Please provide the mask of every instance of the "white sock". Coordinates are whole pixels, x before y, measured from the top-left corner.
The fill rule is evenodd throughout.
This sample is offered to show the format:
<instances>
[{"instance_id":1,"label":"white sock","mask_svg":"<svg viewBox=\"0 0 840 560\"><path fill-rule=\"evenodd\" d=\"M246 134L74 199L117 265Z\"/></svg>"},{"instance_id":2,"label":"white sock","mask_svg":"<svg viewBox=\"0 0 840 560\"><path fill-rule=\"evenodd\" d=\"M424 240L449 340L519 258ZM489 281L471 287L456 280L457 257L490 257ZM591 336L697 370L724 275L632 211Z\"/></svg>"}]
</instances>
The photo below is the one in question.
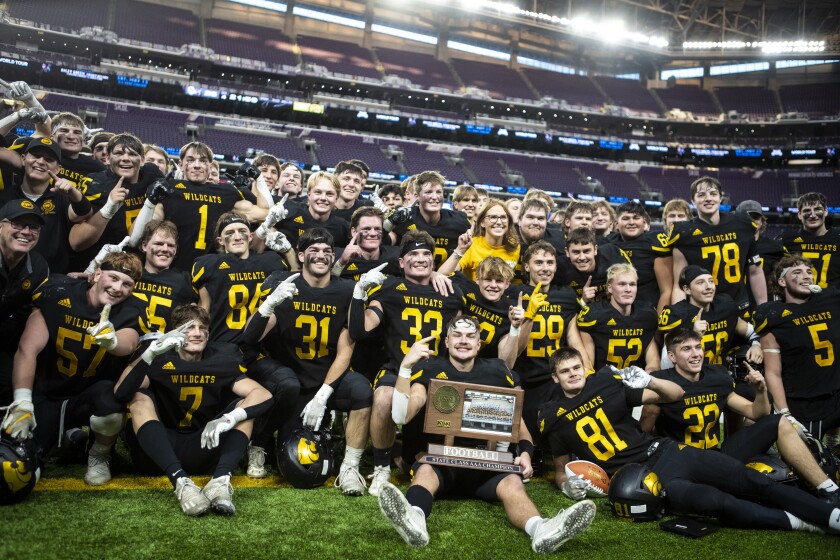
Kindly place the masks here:
<instances>
[{"instance_id":1,"label":"white sock","mask_svg":"<svg viewBox=\"0 0 840 560\"><path fill-rule=\"evenodd\" d=\"M343 464L353 468L358 469L359 464L363 453L363 449L354 448L347 446L346 449Z\"/></svg>"},{"instance_id":2,"label":"white sock","mask_svg":"<svg viewBox=\"0 0 840 560\"><path fill-rule=\"evenodd\" d=\"M109 454L112 445L105 445L95 441L91 447L90 452L101 455L105 455Z\"/></svg>"},{"instance_id":3,"label":"white sock","mask_svg":"<svg viewBox=\"0 0 840 560\"><path fill-rule=\"evenodd\" d=\"M539 524L543 519L539 516L534 516L527 520L524 530L529 537L533 537L536 530Z\"/></svg>"},{"instance_id":4,"label":"white sock","mask_svg":"<svg viewBox=\"0 0 840 560\"><path fill-rule=\"evenodd\" d=\"M835 530L840 531L840 509L836 508L832 510L829 519L828 526Z\"/></svg>"},{"instance_id":5,"label":"white sock","mask_svg":"<svg viewBox=\"0 0 840 560\"><path fill-rule=\"evenodd\" d=\"M826 490L830 492L835 492L840 488L834 481L829 478L815 488L818 490Z\"/></svg>"}]
</instances>

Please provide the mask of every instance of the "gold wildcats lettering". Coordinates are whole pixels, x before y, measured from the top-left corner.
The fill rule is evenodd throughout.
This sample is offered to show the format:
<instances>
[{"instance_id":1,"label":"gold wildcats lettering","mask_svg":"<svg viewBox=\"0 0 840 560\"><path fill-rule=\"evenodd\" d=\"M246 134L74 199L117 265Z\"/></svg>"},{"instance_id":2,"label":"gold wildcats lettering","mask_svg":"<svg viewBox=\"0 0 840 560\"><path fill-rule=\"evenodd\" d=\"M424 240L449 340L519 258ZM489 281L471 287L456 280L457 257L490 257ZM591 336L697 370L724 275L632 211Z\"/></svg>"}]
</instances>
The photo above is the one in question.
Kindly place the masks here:
<instances>
[{"instance_id":1,"label":"gold wildcats lettering","mask_svg":"<svg viewBox=\"0 0 840 560\"><path fill-rule=\"evenodd\" d=\"M89 327L97 324L97 321L88 320L79 318L75 316L66 314L64 317L65 319L65 323L69 325L83 329L87 329Z\"/></svg>"},{"instance_id":2,"label":"gold wildcats lettering","mask_svg":"<svg viewBox=\"0 0 840 560\"><path fill-rule=\"evenodd\" d=\"M302 311L334 315L337 313L337 306L314 303L298 301L293 300L292 303L295 310Z\"/></svg>"},{"instance_id":3,"label":"gold wildcats lettering","mask_svg":"<svg viewBox=\"0 0 840 560\"><path fill-rule=\"evenodd\" d=\"M832 318L831 312L827 311L826 312L804 316L799 318L792 319L793 323L798 326L815 322L828 320Z\"/></svg>"},{"instance_id":4,"label":"gold wildcats lettering","mask_svg":"<svg viewBox=\"0 0 840 560\"><path fill-rule=\"evenodd\" d=\"M478 306L473 304L469 304L469 311L474 315L481 317L490 321L496 324L501 325L503 320L503 317L497 314L493 313Z\"/></svg>"},{"instance_id":5,"label":"gold wildcats lettering","mask_svg":"<svg viewBox=\"0 0 840 560\"><path fill-rule=\"evenodd\" d=\"M127 207L131 207L142 206L145 202L146 198L144 194L142 196L130 198L124 200L124 205Z\"/></svg>"},{"instance_id":6,"label":"gold wildcats lettering","mask_svg":"<svg viewBox=\"0 0 840 560\"><path fill-rule=\"evenodd\" d=\"M704 245L717 244L726 241L733 241L737 240L737 234L733 232L717 235L701 238Z\"/></svg>"},{"instance_id":7,"label":"gold wildcats lettering","mask_svg":"<svg viewBox=\"0 0 840 560\"><path fill-rule=\"evenodd\" d=\"M644 336L644 329L612 329L612 337L627 337Z\"/></svg>"},{"instance_id":8,"label":"gold wildcats lettering","mask_svg":"<svg viewBox=\"0 0 840 560\"><path fill-rule=\"evenodd\" d=\"M429 307L441 309L443 308L443 301L430 298L410 296L404 296L403 298L406 304L410 305L419 306Z\"/></svg>"},{"instance_id":9,"label":"gold wildcats lettering","mask_svg":"<svg viewBox=\"0 0 840 560\"><path fill-rule=\"evenodd\" d=\"M214 384L216 381L216 375L184 374L175 374L170 376L172 384L186 384L190 385L201 384Z\"/></svg>"},{"instance_id":10,"label":"gold wildcats lettering","mask_svg":"<svg viewBox=\"0 0 840 560\"><path fill-rule=\"evenodd\" d=\"M685 406L690 406L708 403L717 402L719 396L715 393L710 394L698 395L690 397L683 398Z\"/></svg>"},{"instance_id":11,"label":"gold wildcats lettering","mask_svg":"<svg viewBox=\"0 0 840 560\"><path fill-rule=\"evenodd\" d=\"M707 330L710 331L715 331L724 330L728 327L728 320L721 320L723 321L714 322L709 324Z\"/></svg>"},{"instance_id":12,"label":"gold wildcats lettering","mask_svg":"<svg viewBox=\"0 0 840 560\"><path fill-rule=\"evenodd\" d=\"M186 201L206 202L210 203L221 204L222 200L220 196L203 194L199 193L186 192L182 193Z\"/></svg>"},{"instance_id":13,"label":"gold wildcats lettering","mask_svg":"<svg viewBox=\"0 0 840 560\"><path fill-rule=\"evenodd\" d=\"M261 271L254 271L256 272L228 273L229 279L233 282L241 281L264 280L265 278L265 272Z\"/></svg>"},{"instance_id":14,"label":"gold wildcats lettering","mask_svg":"<svg viewBox=\"0 0 840 560\"><path fill-rule=\"evenodd\" d=\"M571 421L589 411L603 405L604 401L600 395L597 395L589 401L585 403L565 414L567 420Z\"/></svg>"},{"instance_id":15,"label":"gold wildcats lettering","mask_svg":"<svg viewBox=\"0 0 840 560\"><path fill-rule=\"evenodd\" d=\"M135 291L152 293L166 295L172 295L172 288L168 286L145 282L139 281L135 283L133 290Z\"/></svg>"},{"instance_id":16,"label":"gold wildcats lettering","mask_svg":"<svg viewBox=\"0 0 840 560\"><path fill-rule=\"evenodd\" d=\"M809 244L805 244L801 244L801 249L808 251L829 252L833 253L837 252L837 245L831 245L819 243Z\"/></svg>"}]
</instances>

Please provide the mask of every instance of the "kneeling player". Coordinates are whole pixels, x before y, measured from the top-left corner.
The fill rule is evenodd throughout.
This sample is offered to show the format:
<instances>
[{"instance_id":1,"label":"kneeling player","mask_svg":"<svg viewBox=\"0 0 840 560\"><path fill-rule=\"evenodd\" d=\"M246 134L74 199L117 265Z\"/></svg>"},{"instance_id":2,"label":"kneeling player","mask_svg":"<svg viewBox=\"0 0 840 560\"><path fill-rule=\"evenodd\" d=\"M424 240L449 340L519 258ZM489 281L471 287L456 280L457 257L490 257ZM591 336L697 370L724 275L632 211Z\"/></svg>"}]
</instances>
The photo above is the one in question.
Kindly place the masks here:
<instances>
[{"instance_id":1,"label":"kneeling player","mask_svg":"<svg viewBox=\"0 0 840 560\"><path fill-rule=\"evenodd\" d=\"M247 447L254 419L271 406L271 394L256 382L245 377L238 349L232 344L216 343L208 349L210 318L206 311L195 305L177 307L172 314L172 323L176 328L154 341L136 361L125 370L115 389L115 398L121 402L129 402L133 429L139 446L132 445L132 454L138 467L154 470L153 463L169 477L184 513L193 516L201 515L211 509L226 516L236 513L232 498L231 473ZM202 490L188 477L187 472L204 472L213 471L213 477Z\"/></svg>"},{"instance_id":2,"label":"kneeling player","mask_svg":"<svg viewBox=\"0 0 840 560\"><path fill-rule=\"evenodd\" d=\"M530 535L533 551L543 553L553 552L568 540L584 532L594 518L596 509L592 501L583 501L549 519L543 519L525 492L521 476L531 477L532 471L530 455L533 447L525 422L520 421L522 439L518 445L520 453L515 462L524 468L522 475L416 463L413 468L414 477L405 497L391 482L385 482L379 494L380 509L407 543L416 547L425 546L430 541L425 519L430 515L434 496L453 493L470 495L489 502L501 501L510 523ZM448 380L511 388L515 383L510 371L500 359L476 359L481 345L479 321L473 317L455 317L447 325L445 343L448 357L434 357L429 345L435 337L427 337L413 344L401 364L392 402L392 415L395 423L403 424L424 411L428 395L429 381L443 372Z\"/></svg>"}]
</instances>

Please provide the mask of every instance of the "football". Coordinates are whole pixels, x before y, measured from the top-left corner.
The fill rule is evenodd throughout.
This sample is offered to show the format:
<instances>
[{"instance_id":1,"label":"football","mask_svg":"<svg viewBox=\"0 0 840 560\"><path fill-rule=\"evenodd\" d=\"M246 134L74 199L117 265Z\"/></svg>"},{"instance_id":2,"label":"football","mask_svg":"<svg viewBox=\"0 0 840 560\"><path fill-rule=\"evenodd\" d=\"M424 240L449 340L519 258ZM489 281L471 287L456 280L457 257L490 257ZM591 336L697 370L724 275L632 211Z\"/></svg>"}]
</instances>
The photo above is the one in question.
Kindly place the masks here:
<instances>
[{"instance_id":1,"label":"football","mask_svg":"<svg viewBox=\"0 0 840 560\"><path fill-rule=\"evenodd\" d=\"M565 465L565 472L567 476L580 475L587 483L587 496L591 498L594 497L606 497L609 489L609 478L606 472L599 466L591 462L583 460L571 461Z\"/></svg>"}]
</instances>

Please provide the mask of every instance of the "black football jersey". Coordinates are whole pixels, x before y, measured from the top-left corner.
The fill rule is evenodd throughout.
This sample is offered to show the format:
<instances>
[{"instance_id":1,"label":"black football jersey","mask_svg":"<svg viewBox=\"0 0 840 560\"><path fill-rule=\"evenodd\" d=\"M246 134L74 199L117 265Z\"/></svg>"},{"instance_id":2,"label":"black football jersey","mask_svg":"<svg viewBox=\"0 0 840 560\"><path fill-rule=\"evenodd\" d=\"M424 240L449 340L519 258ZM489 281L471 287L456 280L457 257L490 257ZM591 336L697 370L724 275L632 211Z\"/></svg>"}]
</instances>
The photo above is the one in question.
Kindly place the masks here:
<instances>
[{"instance_id":1,"label":"black football jersey","mask_svg":"<svg viewBox=\"0 0 840 560\"><path fill-rule=\"evenodd\" d=\"M396 368L413 344L419 340L432 336L437 339L430 347L436 356L442 347L441 341L445 336L444 330L449 320L465 308L465 299L459 290L445 297L436 292L432 286L416 284L399 277L388 277L381 286L372 289L369 293L371 303L375 301L381 305L383 312L381 331L385 339L385 344L389 361Z\"/></svg>"},{"instance_id":2,"label":"black football jersey","mask_svg":"<svg viewBox=\"0 0 840 560\"><path fill-rule=\"evenodd\" d=\"M36 291L34 302L43 315L49 334L49 340L37 359L35 391L53 399L69 398L78 394L95 382L105 379L116 380L129 357L118 357L107 352L103 347L96 345L86 329L98 323L102 309L90 306L87 298L88 282L83 279L73 279L63 275L53 275ZM142 334L137 318L145 316L145 310L138 300L129 296L126 301L112 307L109 318L116 331L126 328L132 328Z\"/></svg>"},{"instance_id":3,"label":"black football jersey","mask_svg":"<svg viewBox=\"0 0 840 560\"><path fill-rule=\"evenodd\" d=\"M346 279L352 280L356 282L360 279L361 275L379 266L384 263L389 263L381 272L388 276L393 275L402 276L402 270L399 266L399 248L395 246L387 245L380 246L380 257L377 259L366 260L361 258L352 258L344 268L341 273L340 277ZM342 256L343 249L339 247L335 252L336 261Z\"/></svg>"},{"instance_id":4,"label":"black football jersey","mask_svg":"<svg viewBox=\"0 0 840 560\"><path fill-rule=\"evenodd\" d=\"M708 327L702 338L706 364L722 364L724 358L732 347L736 338L736 327L741 314L738 305L726 294L717 294L711 304L709 310L702 313L701 318L708 322ZM658 329L663 332L668 332L680 327L692 329L700 308L692 305L687 299L665 307L659 317Z\"/></svg>"},{"instance_id":5,"label":"black football jersey","mask_svg":"<svg viewBox=\"0 0 840 560\"><path fill-rule=\"evenodd\" d=\"M157 273L154 273L144 270L139 281L135 283L132 295L141 301L147 309L148 319L148 324L142 324L141 328L164 333L172 329L168 327L172 312L175 307L197 301L198 295L192 286L190 277L187 272L171 268Z\"/></svg>"},{"instance_id":6,"label":"black football jersey","mask_svg":"<svg viewBox=\"0 0 840 560\"><path fill-rule=\"evenodd\" d=\"M559 288L551 287L548 293L547 305L541 308L534 319L528 345L515 361L514 370L520 375L525 388L542 383L551 377L549 363L551 355L561 346L566 344L566 333L569 322L574 320L580 309L574 290L567 286ZM534 287L525 285L520 286L512 286L509 290L508 296L511 301L517 301L519 291L523 294L523 308L527 309Z\"/></svg>"},{"instance_id":7,"label":"black football jersey","mask_svg":"<svg viewBox=\"0 0 840 560\"><path fill-rule=\"evenodd\" d=\"M467 372L458 371L446 357L434 357L420 362L412 369L411 384L420 384L426 388L428 396L429 385L432 379L436 379L506 388L513 388L519 386L519 377L505 366L503 361L494 358L488 359L477 358L471 370ZM414 456L419 452L426 450L428 443L443 443L444 436L436 434L424 434L422 430L426 412L424 406L403 430L403 457ZM455 438L455 445L462 447L474 447L487 444L487 435L484 439L472 438Z\"/></svg>"},{"instance_id":8,"label":"black football jersey","mask_svg":"<svg viewBox=\"0 0 840 560\"><path fill-rule=\"evenodd\" d=\"M328 286L323 288L311 287L301 275L294 282L298 292L294 297L283 302L274 309L276 325L263 341L263 345L268 355L294 370L300 379L302 391L321 387L336 356L340 335L347 326L348 313L355 283L333 276ZM260 290L266 295L290 274L286 272L273 273Z\"/></svg>"},{"instance_id":9,"label":"black football jersey","mask_svg":"<svg viewBox=\"0 0 840 560\"><path fill-rule=\"evenodd\" d=\"M286 218L276 225L276 229L284 234L295 249L299 238L307 230L314 228L322 228L330 232L334 238L334 247L344 247L350 242L350 225L348 221L335 215L335 211L331 212L329 218L324 221L319 221L314 218L306 205L297 205L287 208L288 214Z\"/></svg>"},{"instance_id":10,"label":"black football jersey","mask_svg":"<svg viewBox=\"0 0 840 560\"><path fill-rule=\"evenodd\" d=\"M100 238L88 249L82 251L82 261L90 261L105 244L116 244L122 241L128 234L130 228L145 203L145 194L148 187L154 181L163 177L158 167L153 164L146 164L141 167L138 183L132 184L124 180L123 184L129 191L124 202L112 219L109 220ZM109 169L90 176L91 181L86 192L86 196L97 213L105 205L111 192L120 178Z\"/></svg>"},{"instance_id":11,"label":"black football jersey","mask_svg":"<svg viewBox=\"0 0 840 560\"><path fill-rule=\"evenodd\" d=\"M565 396L558 386L552 398L540 407L538 415L540 432L555 457L572 453L580 459L596 463L610 475L623 466L630 463L641 463L647 461L647 450L655 438L641 431L637 422L631 415L632 409L642 403L643 390L627 388L610 368L603 368L586 378L586 383L581 393L571 398Z\"/></svg>"},{"instance_id":12,"label":"black football jersey","mask_svg":"<svg viewBox=\"0 0 840 560\"><path fill-rule=\"evenodd\" d=\"M633 304L630 316L625 316L614 307L609 299L593 303L579 312L577 324L580 331L588 333L592 338L595 346L594 367L597 368L611 364L620 369L634 365L645 368L645 350L652 340L657 328L658 319L655 309L646 305Z\"/></svg>"},{"instance_id":13,"label":"black football jersey","mask_svg":"<svg viewBox=\"0 0 840 560\"><path fill-rule=\"evenodd\" d=\"M236 397L232 390L233 384L245 376L246 369L241 364L239 350L234 344L214 343L207 346L201 359L197 361L182 360L176 350L172 350L155 358L149 368L147 375L150 382L150 389L154 395L160 421L166 428L186 432L200 430L226 408Z\"/></svg>"},{"instance_id":14,"label":"black football jersey","mask_svg":"<svg viewBox=\"0 0 840 560\"><path fill-rule=\"evenodd\" d=\"M456 249L459 236L467 231L471 226L465 213L441 208L439 222L433 225L426 222L420 213L419 207L415 205L412 210L411 219L406 223L395 226L394 231L400 240L409 230L417 230L426 231L434 238L436 246L434 256L435 268L439 268L441 264L448 259L452 251Z\"/></svg>"},{"instance_id":15,"label":"black football jersey","mask_svg":"<svg viewBox=\"0 0 840 560\"><path fill-rule=\"evenodd\" d=\"M794 233L787 233L781 236L780 239L788 253L792 254L799 253L802 257L810 260L814 271L814 282L823 287L840 285L840 258L833 257L840 246L840 227L829 228L823 236L817 236L803 229Z\"/></svg>"},{"instance_id":16,"label":"black football jersey","mask_svg":"<svg viewBox=\"0 0 840 560\"><path fill-rule=\"evenodd\" d=\"M459 272L452 276L453 281L463 293L466 299L465 315L470 315L479 319L481 326L481 347L478 356L482 358L499 358L499 341L509 333L511 325L508 315L509 307L516 304L516 300L511 301L504 294L498 302L491 302L482 295L477 284L471 281L463 274Z\"/></svg>"},{"instance_id":17,"label":"black football jersey","mask_svg":"<svg viewBox=\"0 0 840 560\"><path fill-rule=\"evenodd\" d=\"M349 222L350 222L353 214L358 208L364 207L373 206L373 202L369 199L359 197L354 203L352 207L345 209L334 208L330 214Z\"/></svg>"},{"instance_id":18,"label":"black football jersey","mask_svg":"<svg viewBox=\"0 0 840 560\"><path fill-rule=\"evenodd\" d=\"M613 243L618 247L629 260L636 270L638 275L638 288L636 302L646 301L656 307L660 297L660 290L655 274L654 265L656 258L671 257L671 251L667 244L668 236L664 233L656 233L648 231L633 239L625 241L618 235ZM599 252L604 248L600 247Z\"/></svg>"},{"instance_id":19,"label":"black football jersey","mask_svg":"<svg viewBox=\"0 0 840 560\"><path fill-rule=\"evenodd\" d=\"M215 184L209 183L199 184L184 180L174 180L170 182L175 191L162 202L165 219L176 223L179 233L177 252L172 267L188 271L198 256L214 252L215 241L215 230L218 220L222 214L232 211L235 204L241 200L247 200L255 204L255 199L248 197L232 185L225 183Z\"/></svg>"},{"instance_id":20,"label":"black football jersey","mask_svg":"<svg viewBox=\"0 0 840 560\"><path fill-rule=\"evenodd\" d=\"M260 287L273 272L286 269L282 259L275 252L270 251L258 254L251 254L246 260L231 254L204 255L195 260L192 271L192 284L197 292L206 287L211 299L210 313L211 317L210 338L212 342L237 342L251 314L255 312L265 294Z\"/></svg>"},{"instance_id":21,"label":"black football jersey","mask_svg":"<svg viewBox=\"0 0 840 560\"><path fill-rule=\"evenodd\" d=\"M744 306L748 304L747 286L746 282L749 275L747 268L747 258L754 253L755 233L758 226L746 214L734 212L720 215L720 222L716 225L710 224L698 218L675 223L668 240L668 246L681 251L689 265L698 265L711 272L717 287L717 293L730 295L738 304Z\"/></svg>"},{"instance_id":22,"label":"black football jersey","mask_svg":"<svg viewBox=\"0 0 840 560\"><path fill-rule=\"evenodd\" d=\"M41 255L31 250L11 271L0 253L0 348L12 355L17 349L19 338L22 333L31 310L33 297L39 287L47 280L49 273L49 267Z\"/></svg>"},{"instance_id":23,"label":"black football jersey","mask_svg":"<svg viewBox=\"0 0 840 560\"><path fill-rule=\"evenodd\" d=\"M609 297L606 287L607 283L607 269L614 264L623 263L631 263L627 257L620 248L612 244L599 245L596 257L596 270L591 273L584 273L577 270L567 256L558 256L558 269L551 284L561 286L572 286L578 298L582 297L583 288L590 276L592 277L591 286L596 288L595 302Z\"/></svg>"},{"instance_id":24,"label":"black football jersey","mask_svg":"<svg viewBox=\"0 0 840 560\"><path fill-rule=\"evenodd\" d=\"M77 158L73 159L62 157L61 168L58 174L59 176L68 180L79 190L87 196L87 191L92 181L91 175L104 171L106 168L102 163L84 154L79 154Z\"/></svg>"},{"instance_id":25,"label":"black football jersey","mask_svg":"<svg viewBox=\"0 0 840 560\"><path fill-rule=\"evenodd\" d=\"M726 406L727 398L734 390L734 381L726 369L721 366L704 365L699 382L691 381L682 376L673 368L653 372L651 376L674 382L684 389L684 396L675 402L659 404L660 413L655 423L659 434L689 445L702 449L710 449L718 447L720 430L719 419Z\"/></svg>"},{"instance_id":26,"label":"black football jersey","mask_svg":"<svg viewBox=\"0 0 840 560\"><path fill-rule=\"evenodd\" d=\"M840 347L840 294L836 288L830 287L812 296L806 303L796 304L774 301L758 306L753 318L756 332L773 334L781 350L782 378L786 396L798 399L804 399L829 395L840 390L840 364L835 357L835 348Z\"/></svg>"}]
</instances>

